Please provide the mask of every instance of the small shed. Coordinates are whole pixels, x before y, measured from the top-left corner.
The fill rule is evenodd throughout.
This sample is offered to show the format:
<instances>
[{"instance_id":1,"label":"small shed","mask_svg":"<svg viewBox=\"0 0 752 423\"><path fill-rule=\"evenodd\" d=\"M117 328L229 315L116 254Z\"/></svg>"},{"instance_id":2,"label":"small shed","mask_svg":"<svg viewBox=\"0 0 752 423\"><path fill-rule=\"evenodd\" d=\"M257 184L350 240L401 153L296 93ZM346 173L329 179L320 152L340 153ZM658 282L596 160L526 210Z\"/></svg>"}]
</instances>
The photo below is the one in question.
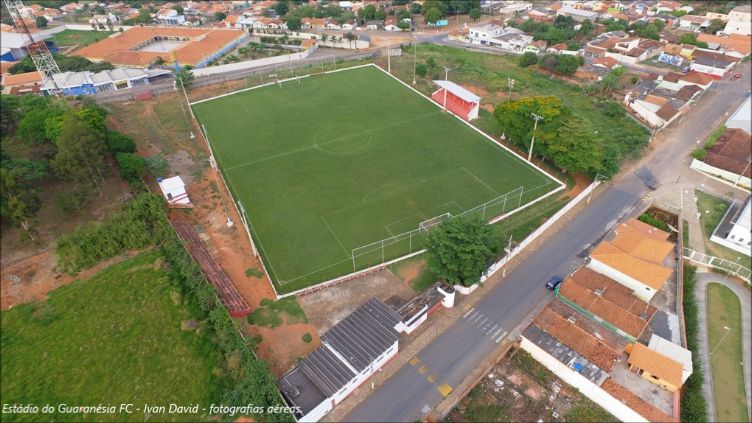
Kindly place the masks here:
<instances>
[{"instance_id":1,"label":"small shed","mask_svg":"<svg viewBox=\"0 0 752 423\"><path fill-rule=\"evenodd\" d=\"M180 176L174 176L166 179L158 178L157 181L170 207L192 207L192 205L185 189L185 185Z\"/></svg>"}]
</instances>

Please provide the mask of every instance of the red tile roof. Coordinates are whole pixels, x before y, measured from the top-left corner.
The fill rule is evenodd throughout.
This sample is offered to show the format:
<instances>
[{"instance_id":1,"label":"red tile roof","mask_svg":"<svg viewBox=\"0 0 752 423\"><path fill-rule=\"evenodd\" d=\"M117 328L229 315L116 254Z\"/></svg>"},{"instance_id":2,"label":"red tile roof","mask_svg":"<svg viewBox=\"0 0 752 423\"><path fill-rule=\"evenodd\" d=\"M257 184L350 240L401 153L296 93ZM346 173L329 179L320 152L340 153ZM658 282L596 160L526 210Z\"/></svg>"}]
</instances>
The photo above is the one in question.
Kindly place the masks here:
<instances>
[{"instance_id":1,"label":"red tile roof","mask_svg":"<svg viewBox=\"0 0 752 423\"><path fill-rule=\"evenodd\" d=\"M533 323L546 333L562 342L572 349L603 370L607 372L611 370L614 364L619 357L619 353L611 348L603 342L560 315L547 306L536 317Z\"/></svg>"},{"instance_id":2,"label":"red tile roof","mask_svg":"<svg viewBox=\"0 0 752 423\"><path fill-rule=\"evenodd\" d=\"M623 386L615 382L612 378L608 378L601 384L600 388L622 402L634 411L651 422L672 422L676 420L672 416L665 413L641 398Z\"/></svg>"},{"instance_id":3,"label":"red tile roof","mask_svg":"<svg viewBox=\"0 0 752 423\"><path fill-rule=\"evenodd\" d=\"M634 337L639 337L657 310L634 296L632 290L607 277L588 268L583 267L571 275L559 288L559 293L579 306Z\"/></svg>"},{"instance_id":4,"label":"red tile roof","mask_svg":"<svg viewBox=\"0 0 752 423\"><path fill-rule=\"evenodd\" d=\"M744 172L744 176L748 177L752 177L752 170L749 165L748 159L752 154L752 137L742 129L736 128L731 129L727 129L721 136L713 147L708 150L704 162L712 166L737 174Z\"/></svg>"}]
</instances>

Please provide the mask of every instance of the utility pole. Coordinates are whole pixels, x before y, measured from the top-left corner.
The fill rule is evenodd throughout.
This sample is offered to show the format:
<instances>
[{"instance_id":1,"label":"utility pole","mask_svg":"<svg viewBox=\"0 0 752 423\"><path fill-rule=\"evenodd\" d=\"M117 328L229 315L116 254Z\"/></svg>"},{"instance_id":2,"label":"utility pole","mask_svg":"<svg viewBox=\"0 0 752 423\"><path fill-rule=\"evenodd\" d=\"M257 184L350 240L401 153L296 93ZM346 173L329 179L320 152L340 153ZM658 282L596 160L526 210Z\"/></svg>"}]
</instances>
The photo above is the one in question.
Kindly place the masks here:
<instances>
[{"instance_id":1,"label":"utility pole","mask_svg":"<svg viewBox=\"0 0 752 423\"><path fill-rule=\"evenodd\" d=\"M444 87L444 100L443 98L444 111L447 111L447 89L448 88ZM445 73L445 81L449 82L448 81L448 73L451 69L447 67L444 67Z\"/></svg>"},{"instance_id":2,"label":"utility pole","mask_svg":"<svg viewBox=\"0 0 752 423\"><path fill-rule=\"evenodd\" d=\"M388 42L387 49L387 53L388 69L388 73L391 74L391 50L390 45Z\"/></svg>"},{"instance_id":3,"label":"utility pole","mask_svg":"<svg viewBox=\"0 0 752 423\"><path fill-rule=\"evenodd\" d=\"M416 85L416 76L417 56L417 44L415 38L415 34L416 33L412 32L412 39L414 47L414 68L412 85Z\"/></svg>"},{"instance_id":4,"label":"utility pole","mask_svg":"<svg viewBox=\"0 0 752 423\"><path fill-rule=\"evenodd\" d=\"M508 100L506 101L511 101L511 92L515 82L513 78L508 77L508 85L509 89Z\"/></svg>"},{"instance_id":5,"label":"utility pole","mask_svg":"<svg viewBox=\"0 0 752 423\"><path fill-rule=\"evenodd\" d=\"M531 113L531 117L533 118L535 122L534 124L534 128L532 136L531 144L528 157L528 161L531 161L533 150L535 138L535 132L537 129L537 124L539 120L543 120L543 117L535 113Z\"/></svg>"}]
</instances>

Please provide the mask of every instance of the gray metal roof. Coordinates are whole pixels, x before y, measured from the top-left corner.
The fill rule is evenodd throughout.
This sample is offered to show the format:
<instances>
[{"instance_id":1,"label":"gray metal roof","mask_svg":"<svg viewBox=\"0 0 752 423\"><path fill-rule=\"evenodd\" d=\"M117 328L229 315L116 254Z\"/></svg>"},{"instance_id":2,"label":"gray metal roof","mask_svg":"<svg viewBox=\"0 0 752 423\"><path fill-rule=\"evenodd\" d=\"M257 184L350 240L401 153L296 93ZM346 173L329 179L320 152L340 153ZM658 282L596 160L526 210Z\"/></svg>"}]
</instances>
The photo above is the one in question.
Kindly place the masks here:
<instances>
[{"instance_id":1,"label":"gray metal roof","mask_svg":"<svg viewBox=\"0 0 752 423\"><path fill-rule=\"evenodd\" d=\"M353 379L355 373L350 369L331 351L325 345L312 352L300 362L299 367L306 375L327 397L332 395Z\"/></svg>"},{"instance_id":2,"label":"gray metal roof","mask_svg":"<svg viewBox=\"0 0 752 423\"><path fill-rule=\"evenodd\" d=\"M372 298L326 332L321 338L323 345L312 352L300 362L298 366L307 379L323 394L328 397L338 391L355 377L355 373L349 366L360 372L370 365L373 360L383 353L399 339L399 334L393 327L402 320L400 315L378 299ZM281 387L285 382L286 375L280 382ZM294 374L294 370L287 375ZM346 360L347 364L341 360Z\"/></svg>"},{"instance_id":3,"label":"gray metal roof","mask_svg":"<svg viewBox=\"0 0 752 423\"><path fill-rule=\"evenodd\" d=\"M601 369L557 339L546 333L534 324L532 324L523 331L522 336L529 340L568 367L577 372L599 386L609 377L608 373ZM575 364L579 364L581 367L578 371Z\"/></svg>"},{"instance_id":4,"label":"gray metal roof","mask_svg":"<svg viewBox=\"0 0 752 423\"><path fill-rule=\"evenodd\" d=\"M401 321L401 316L378 299L372 298L334 326L321 337L322 341L328 344L344 357L350 364L360 372L366 368L377 357L385 351L399 339L398 333L394 330L394 326Z\"/></svg>"},{"instance_id":5,"label":"gray metal roof","mask_svg":"<svg viewBox=\"0 0 752 423\"><path fill-rule=\"evenodd\" d=\"M278 386L285 399L290 406L296 406L300 408L300 413L295 417L300 418L307 414L327 398L298 366L293 369L293 370L283 376L280 380Z\"/></svg>"}]
</instances>

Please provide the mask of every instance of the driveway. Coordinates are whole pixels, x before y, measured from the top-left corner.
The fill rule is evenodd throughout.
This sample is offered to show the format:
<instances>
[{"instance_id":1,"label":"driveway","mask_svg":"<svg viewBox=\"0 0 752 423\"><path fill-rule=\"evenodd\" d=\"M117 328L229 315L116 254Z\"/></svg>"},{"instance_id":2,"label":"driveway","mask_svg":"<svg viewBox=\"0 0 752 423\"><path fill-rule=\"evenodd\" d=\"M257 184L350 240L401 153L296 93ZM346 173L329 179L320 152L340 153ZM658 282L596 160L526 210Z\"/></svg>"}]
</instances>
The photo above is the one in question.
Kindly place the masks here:
<instances>
[{"instance_id":1,"label":"driveway","mask_svg":"<svg viewBox=\"0 0 752 423\"><path fill-rule=\"evenodd\" d=\"M704 380L704 389L706 397L711 399L708 403L709 416L715 417L715 409L713 397L711 368L710 366L708 346L706 295L708 283L719 283L729 288L738 296L741 305L742 327L742 338L744 383L746 392L748 415L752 415L752 401L750 393L752 381L752 329L750 320L752 315L752 295L748 289L742 286L738 282L730 281L722 275L706 272L696 272L697 283L694 294L699 307L698 317L700 321L699 330L700 338L699 353L701 357L706 376Z\"/></svg>"}]
</instances>

